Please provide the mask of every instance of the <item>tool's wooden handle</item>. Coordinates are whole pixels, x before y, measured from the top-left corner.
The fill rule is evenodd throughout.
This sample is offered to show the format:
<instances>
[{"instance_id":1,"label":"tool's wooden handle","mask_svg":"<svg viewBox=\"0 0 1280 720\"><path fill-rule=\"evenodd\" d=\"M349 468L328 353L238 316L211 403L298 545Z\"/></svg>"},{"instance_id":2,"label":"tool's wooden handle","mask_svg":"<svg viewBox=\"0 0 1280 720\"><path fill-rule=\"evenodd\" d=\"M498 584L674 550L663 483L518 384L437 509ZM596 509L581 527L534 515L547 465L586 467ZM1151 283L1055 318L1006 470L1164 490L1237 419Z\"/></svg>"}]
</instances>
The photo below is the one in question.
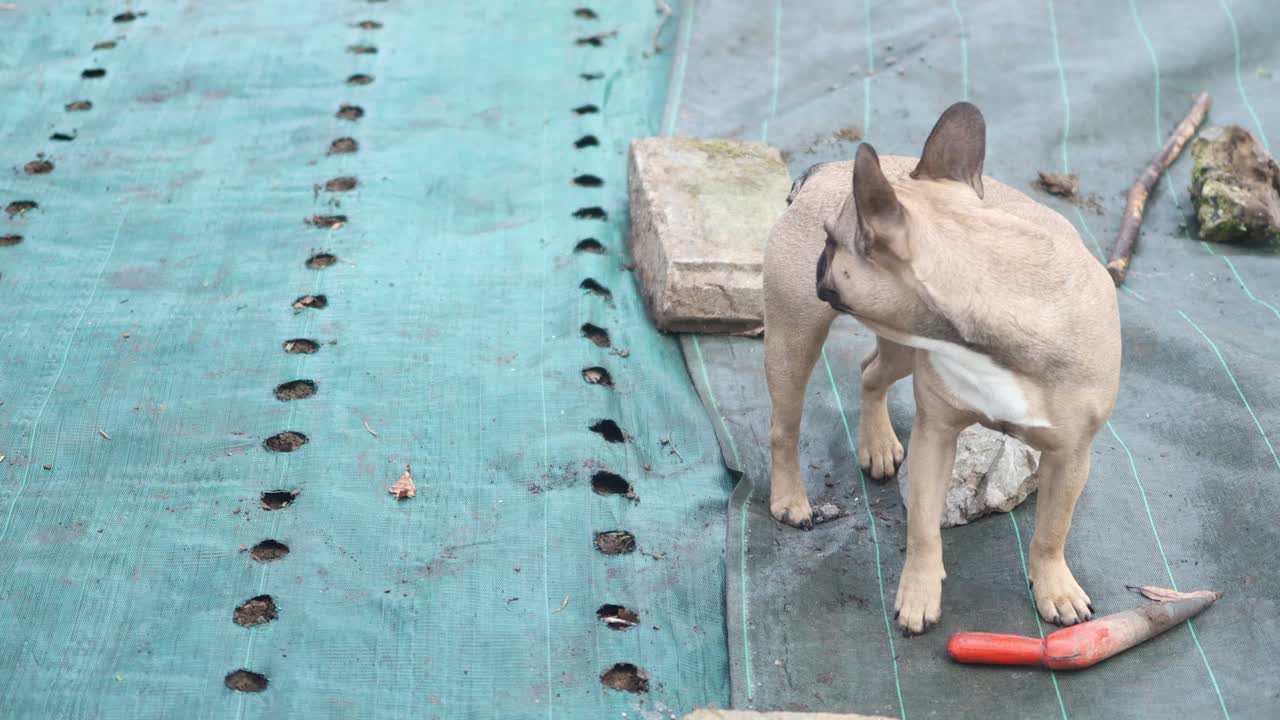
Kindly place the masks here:
<instances>
[{"instance_id":1,"label":"tool's wooden handle","mask_svg":"<svg viewBox=\"0 0 1280 720\"><path fill-rule=\"evenodd\" d=\"M977 632L961 632L950 637L947 648L951 658L959 662L966 663L1004 665L1028 665L1037 666L1043 663L1045 655L1043 639L1015 635Z\"/></svg>"}]
</instances>

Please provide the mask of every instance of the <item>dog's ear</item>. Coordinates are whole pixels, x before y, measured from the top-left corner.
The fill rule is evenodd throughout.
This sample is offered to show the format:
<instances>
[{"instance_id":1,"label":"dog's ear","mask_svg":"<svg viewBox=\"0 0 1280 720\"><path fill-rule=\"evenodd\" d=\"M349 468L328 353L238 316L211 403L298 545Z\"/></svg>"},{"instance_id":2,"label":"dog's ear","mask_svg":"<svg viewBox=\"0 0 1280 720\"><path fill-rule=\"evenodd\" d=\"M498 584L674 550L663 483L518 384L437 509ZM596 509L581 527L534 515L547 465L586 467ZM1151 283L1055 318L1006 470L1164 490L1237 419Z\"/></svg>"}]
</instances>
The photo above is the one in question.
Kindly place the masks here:
<instances>
[{"instance_id":1,"label":"dog's ear","mask_svg":"<svg viewBox=\"0 0 1280 720\"><path fill-rule=\"evenodd\" d=\"M852 194L857 212L860 236L858 244L863 253L879 247L904 257L906 228L905 212L888 180L883 173L877 153L869 143L862 143L856 153L852 183Z\"/></svg>"},{"instance_id":2,"label":"dog's ear","mask_svg":"<svg viewBox=\"0 0 1280 720\"><path fill-rule=\"evenodd\" d=\"M927 139L919 162L910 176L914 179L953 180L970 185L979 197L983 197L982 173L985 155L985 120L977 107L967 102L958 102L949 107L940 117Z\"/></svg>"}]
</instances>

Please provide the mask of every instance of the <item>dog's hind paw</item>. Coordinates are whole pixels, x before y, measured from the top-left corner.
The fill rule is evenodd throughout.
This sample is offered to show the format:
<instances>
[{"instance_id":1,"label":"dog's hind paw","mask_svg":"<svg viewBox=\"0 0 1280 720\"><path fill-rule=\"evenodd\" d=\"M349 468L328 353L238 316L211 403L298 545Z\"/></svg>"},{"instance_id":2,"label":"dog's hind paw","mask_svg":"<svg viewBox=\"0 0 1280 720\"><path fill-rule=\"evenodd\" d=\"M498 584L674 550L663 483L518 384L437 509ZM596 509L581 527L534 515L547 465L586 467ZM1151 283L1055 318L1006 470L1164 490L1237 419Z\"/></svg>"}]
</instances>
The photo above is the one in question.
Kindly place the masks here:
<instances>
[{"instance_id":1,"label":"dog's hind paw","mask_svg":"<svg viewBox=\"0 0 1280 720\"><path fill-rule=\"evenodd\" d=\"M904 450L886 417L882 423L868 422L864 417L859 429L858 458L862 470L876 480L886 479L895 475L905 456Z\"/></svg>"},{"instance_id":2,"label":"dog's hind paw","mask_svg":"<svg viewBox=\"0 0 1280 720\"><path fill-rule=\"evenodd\" d=\"M778 521L788 525L806 530L813 529L813 512L807 496L802 494L785 497L771 499L771 514Z\"/></svg>"}]
</instances>

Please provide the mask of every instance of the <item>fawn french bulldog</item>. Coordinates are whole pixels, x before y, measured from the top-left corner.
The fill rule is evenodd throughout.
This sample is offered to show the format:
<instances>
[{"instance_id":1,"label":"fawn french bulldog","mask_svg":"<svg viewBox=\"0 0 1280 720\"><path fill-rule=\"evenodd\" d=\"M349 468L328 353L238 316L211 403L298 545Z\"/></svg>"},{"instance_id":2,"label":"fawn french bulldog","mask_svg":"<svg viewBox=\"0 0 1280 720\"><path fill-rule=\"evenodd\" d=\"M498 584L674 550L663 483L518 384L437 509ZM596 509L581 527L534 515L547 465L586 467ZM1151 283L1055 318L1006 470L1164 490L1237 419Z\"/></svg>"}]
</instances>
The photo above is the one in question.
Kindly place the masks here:
<instances>
[{"instance_id":1,"label":"fawn french bulldog","mask_svg":"<svg viewBox=\"0 0 1280 720\"><path fill-rule=\"evenodd\" d=\"M942 113L918 158L879 156L869 144L860 145L854 161L815 165L794 181L786 212L771 231L764 262L766 374L771 401L771 512L781 523L811 528L812 514L798 459L798 438L806 385L834 318L845 312L876 334L876 347L862 360L858 461L874 479L893 476L905 453L890 423L886 395L891 384L911 374L917 410L910 435L907 552L895 602L898 624L905 633L921 633L940 618L944 571L940 524L960 430L976 422L1016 437L1042 452L1035 529L1027 561L1038 611L1048 621L1069 626L1092 617L1091 601L1067 567L1063 553L1074 509L1089 474L1091 440L1108 418L1117 395L1121 360L1120 326L1115 286L1065 217L983 174L986 123L976 106L959 102Z\"/></svg>"}]
</instances>

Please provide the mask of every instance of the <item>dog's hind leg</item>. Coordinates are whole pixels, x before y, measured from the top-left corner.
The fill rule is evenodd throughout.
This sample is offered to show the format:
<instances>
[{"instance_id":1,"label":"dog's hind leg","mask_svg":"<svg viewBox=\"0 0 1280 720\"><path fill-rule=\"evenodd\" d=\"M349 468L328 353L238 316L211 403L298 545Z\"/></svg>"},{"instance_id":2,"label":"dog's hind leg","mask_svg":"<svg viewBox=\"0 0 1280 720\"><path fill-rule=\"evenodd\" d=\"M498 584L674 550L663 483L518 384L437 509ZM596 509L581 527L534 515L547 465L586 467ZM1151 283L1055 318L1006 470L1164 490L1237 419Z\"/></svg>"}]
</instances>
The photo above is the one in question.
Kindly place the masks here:
<instances>
[{"instance_id":1,"label":"dog's hind leg","mask_svg":"<svg viewBox=\"0 0 1280 720\"><path fill-rule=\"evenodd\" d=\"M784 296L766 299L765 357L766 375L772 408L770 440L772 466L771 477L770 510L774 518L786 524L807 529L812 527L812 512L800 467L798 453L798 440L807 384L836 313L824 304L815 300L797 309Z\"/></svg>"},{"instance_id":2,"label":"dog's hind leg","mask_svg":"<svg viewBox=\"0 0 1280 720\"><path fill-rule=\"evenodd\" d=\"M1030 546L1028 565L1033 594L1040 614L1047 621L1062 625L1072 625L1089 619L1093 613L1090 599L1077 582L1065 562L1065 544L1076 502L1086 483L1090 467L1090 445L1087 439L1074 448L1046 449L1042 454L1039 469L1039 487L1037 493L1036 528Z\"/></svg>"},{"instance_id":3,"label":"dog's hind leg","mask_svg":"<svg viewBox=\"0 0 1280 720\"><path fill-rule=\"evenodd\" d=\"M862 362L860 419L859 426L858 455L860 467L875 479L893 476L903 460L904 451L890 423L886 394L893 383L911 374L914 368L915 350L877 336L877 345Z\"/></svg>"}]
</instances>

